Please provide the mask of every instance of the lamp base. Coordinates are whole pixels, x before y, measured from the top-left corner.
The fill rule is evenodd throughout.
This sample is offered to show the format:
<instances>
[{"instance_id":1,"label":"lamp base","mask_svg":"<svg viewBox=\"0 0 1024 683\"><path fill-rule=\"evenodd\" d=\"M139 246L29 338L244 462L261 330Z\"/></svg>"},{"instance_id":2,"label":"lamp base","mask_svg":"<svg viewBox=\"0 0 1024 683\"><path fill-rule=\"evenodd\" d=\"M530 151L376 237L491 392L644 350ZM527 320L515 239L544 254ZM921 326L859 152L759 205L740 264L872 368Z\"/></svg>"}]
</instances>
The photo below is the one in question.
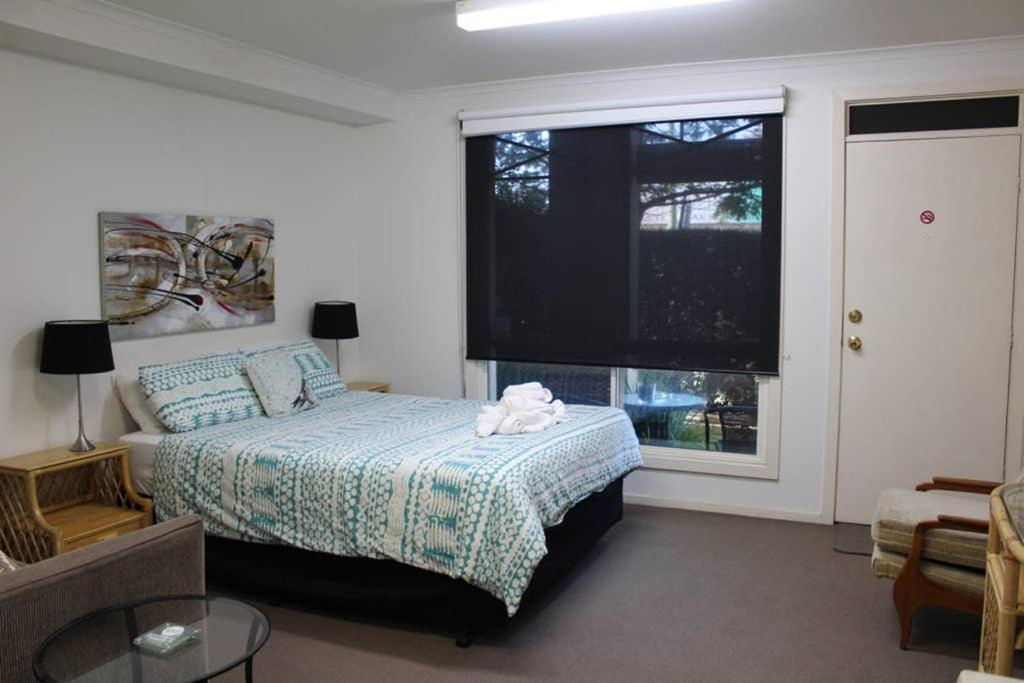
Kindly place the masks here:
<instances>
[{"instance_id":1,"label":"lamp base","mask_svg":"<svg viewBox=\"0 0 1024 683\"><path fill-rule=\"evenodd\" d=\"M81 433L73 444L67 449L72 452L83 452L95 450L94 444L86 437L84 433Z\"/></svg>"}]
</instances>

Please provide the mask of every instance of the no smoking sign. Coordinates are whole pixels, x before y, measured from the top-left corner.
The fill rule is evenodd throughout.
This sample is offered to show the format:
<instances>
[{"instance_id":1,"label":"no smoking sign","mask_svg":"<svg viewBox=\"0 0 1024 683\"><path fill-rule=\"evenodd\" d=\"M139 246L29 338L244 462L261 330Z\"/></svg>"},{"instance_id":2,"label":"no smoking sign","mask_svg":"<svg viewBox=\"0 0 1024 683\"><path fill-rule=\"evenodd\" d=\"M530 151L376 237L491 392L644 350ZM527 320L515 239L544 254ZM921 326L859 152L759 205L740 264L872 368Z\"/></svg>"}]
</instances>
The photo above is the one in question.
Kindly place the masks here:
<instances>
[{"instance_id":1,"label":"no smoking sign","mask_svg":"<svg viewBox=\"0 0 1024 683\"><path fill-rule=\"evenodd\" d=\"M931 224L935 219L935 214L930 210L926 210L920 213L920 219L921 223L926 224Z\"/></svg>"}]
</instances>

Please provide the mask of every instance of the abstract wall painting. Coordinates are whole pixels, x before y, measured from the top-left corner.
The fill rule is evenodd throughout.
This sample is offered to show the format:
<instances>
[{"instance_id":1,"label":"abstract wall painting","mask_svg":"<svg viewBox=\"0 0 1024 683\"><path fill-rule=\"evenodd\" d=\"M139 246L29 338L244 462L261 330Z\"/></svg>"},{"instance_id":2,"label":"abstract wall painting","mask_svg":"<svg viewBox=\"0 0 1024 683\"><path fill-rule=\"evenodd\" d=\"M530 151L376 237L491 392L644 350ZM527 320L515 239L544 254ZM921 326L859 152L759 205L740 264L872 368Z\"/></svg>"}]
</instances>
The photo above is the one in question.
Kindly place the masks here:
<instances>
[{"instance_id":1,"label":"abstract wall painting","mask_svg":"<svg viewBox=\"0 0 1024 683\"><path fill-rule=\"evenodd\" d=\"M195 215L103 212L99 215L103 254L102 295L104 316L110 323L111 339L116 340L136 339L178 333L255 325L275 321L275 295L273 245L275 235L273 219Z\"/></svg>"}]
</instances>

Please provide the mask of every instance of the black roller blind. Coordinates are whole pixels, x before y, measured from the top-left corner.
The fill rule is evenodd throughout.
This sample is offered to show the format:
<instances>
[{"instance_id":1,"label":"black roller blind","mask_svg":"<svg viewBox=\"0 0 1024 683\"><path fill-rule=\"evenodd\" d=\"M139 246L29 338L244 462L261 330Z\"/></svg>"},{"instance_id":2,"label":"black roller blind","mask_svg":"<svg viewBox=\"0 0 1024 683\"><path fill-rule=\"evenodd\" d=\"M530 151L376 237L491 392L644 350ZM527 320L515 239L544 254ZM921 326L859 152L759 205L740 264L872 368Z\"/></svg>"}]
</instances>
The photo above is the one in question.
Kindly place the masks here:
<instances>
[{"instance_id":1,"label":"black roller blind","mask_svg":"<svg viewBox=\"0 0 1024 683\"><path fill-rule=\"evenodd\" d=\"M467 357L471 359L778 374L781 235L782 115L763 116L510 133L470 138L466 141L467 255Z\"/></svg>"}]
</instances>

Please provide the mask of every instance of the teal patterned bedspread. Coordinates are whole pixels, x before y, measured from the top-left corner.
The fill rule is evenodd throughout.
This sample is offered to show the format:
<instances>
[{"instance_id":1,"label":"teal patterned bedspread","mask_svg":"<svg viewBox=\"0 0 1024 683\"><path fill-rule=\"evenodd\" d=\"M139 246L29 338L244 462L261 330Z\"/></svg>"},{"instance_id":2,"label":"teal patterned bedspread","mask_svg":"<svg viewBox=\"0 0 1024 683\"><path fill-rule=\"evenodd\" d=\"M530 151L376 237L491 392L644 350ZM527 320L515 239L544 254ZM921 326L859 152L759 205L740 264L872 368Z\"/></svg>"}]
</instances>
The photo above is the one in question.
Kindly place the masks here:
<instances>
[{"instance_id":1,"label":"teal patterned bedspread","mask_svg":"<svg viewBox=\"0 0 1024 683\"><path fill-rule=\"evenodd\" d=\"M282 543L336 555L387 558L466 580L500 598L514 615L536 566L547 552L543 527L556 525L571 506L641 465L638 441L629 419L620 409L571 405L568 420L537 434L476 438L473 427L481 402L349 391L324 401L315 409L287 417L259 417L164 437L155 455L154 505L161 520L191 513L203 518L208 533L255 542Z\"/></svg>"}]
</instances>

